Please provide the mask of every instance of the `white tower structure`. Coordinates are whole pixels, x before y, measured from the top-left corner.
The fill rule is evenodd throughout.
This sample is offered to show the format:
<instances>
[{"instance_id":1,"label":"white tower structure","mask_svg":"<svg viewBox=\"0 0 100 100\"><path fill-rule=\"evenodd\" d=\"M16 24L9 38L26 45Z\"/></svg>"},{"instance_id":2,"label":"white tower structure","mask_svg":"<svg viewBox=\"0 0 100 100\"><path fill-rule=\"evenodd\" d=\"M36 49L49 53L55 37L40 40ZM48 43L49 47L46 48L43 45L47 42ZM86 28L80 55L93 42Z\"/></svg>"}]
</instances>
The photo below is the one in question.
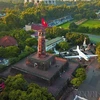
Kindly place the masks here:
<instances>
[{"instance_id":1,"label":"white tower structure","mask_svg":"<svg viewBox=\"0 0 100 100\"><path fill-rule=\"evenodd\" d=\"M86 48L87 47L86 42L86 38L85 36L83 44L84 48Z\"/></svg>"}]
</instances>

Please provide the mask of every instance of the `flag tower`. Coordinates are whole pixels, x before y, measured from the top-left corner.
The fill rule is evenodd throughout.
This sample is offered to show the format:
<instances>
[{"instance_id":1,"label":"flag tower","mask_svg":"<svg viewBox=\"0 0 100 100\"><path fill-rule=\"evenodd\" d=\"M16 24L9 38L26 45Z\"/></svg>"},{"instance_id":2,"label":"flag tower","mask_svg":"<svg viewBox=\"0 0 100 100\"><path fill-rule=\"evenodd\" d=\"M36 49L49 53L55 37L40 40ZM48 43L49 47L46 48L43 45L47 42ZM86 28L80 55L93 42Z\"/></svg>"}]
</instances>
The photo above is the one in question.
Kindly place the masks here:
<instances>
[{"instance_id":1,"label":"flag tower","mask_svg":"<svg viewBox=\"0 0 100 100\"><path fill-rule=\"evenodd\" d=\"M45 32L44 34L43 30L40 30L38 33L38 53L37 53L39 58L43 58L46 57L45 42Z\"/></svg>"}]
</instances>

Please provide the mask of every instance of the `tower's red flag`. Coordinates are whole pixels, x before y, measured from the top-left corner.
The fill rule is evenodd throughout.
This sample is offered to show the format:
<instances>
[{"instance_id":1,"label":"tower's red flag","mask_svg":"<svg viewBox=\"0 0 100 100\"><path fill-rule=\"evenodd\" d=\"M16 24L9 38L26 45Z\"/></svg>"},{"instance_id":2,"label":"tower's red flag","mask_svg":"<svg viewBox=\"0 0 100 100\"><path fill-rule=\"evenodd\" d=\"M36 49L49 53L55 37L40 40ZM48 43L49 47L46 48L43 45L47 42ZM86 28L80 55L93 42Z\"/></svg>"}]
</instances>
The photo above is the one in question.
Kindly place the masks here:
<instances>
[{"instance_id":1,"label":"tower's red flag","mask_svg":"<svg viewBox=\"0 0 100 100\"><path fill-rule=\"evenodd\" d=\"M41 22L44 27L48 27L48 24L44 19L43 17L41 20Z\"/></svg>"}]
</instances>

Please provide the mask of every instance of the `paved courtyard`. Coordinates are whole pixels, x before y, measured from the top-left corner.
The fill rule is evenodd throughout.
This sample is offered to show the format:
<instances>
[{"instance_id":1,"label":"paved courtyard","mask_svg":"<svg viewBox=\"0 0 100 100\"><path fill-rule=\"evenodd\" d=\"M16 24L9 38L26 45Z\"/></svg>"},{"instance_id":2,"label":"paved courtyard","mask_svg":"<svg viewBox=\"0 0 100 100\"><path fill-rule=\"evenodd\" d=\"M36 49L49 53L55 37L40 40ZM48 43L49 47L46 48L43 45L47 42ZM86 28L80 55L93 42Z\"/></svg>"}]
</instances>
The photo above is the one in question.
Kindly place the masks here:
<instances>
[{"instance_id":1,"label":"paved courtyard","mask_svg":"<svg viewBox=\"0 0 100 100\"><path fill-rule=\"evenodd\" d=\"M75 91L71 92L68 98L65 99L67 100L74 100L75 95L78 95L87 99L88 100L98 100L98 99L100 96L100 69L97 69L97 67L99 64L97 61L97 59L91 59L91 62L88 62L87 74L87 78L86 79L83 83L84 84L80 84L82 85L77 89L79 90L73 90Z\"/></svg>"}]
</instances>

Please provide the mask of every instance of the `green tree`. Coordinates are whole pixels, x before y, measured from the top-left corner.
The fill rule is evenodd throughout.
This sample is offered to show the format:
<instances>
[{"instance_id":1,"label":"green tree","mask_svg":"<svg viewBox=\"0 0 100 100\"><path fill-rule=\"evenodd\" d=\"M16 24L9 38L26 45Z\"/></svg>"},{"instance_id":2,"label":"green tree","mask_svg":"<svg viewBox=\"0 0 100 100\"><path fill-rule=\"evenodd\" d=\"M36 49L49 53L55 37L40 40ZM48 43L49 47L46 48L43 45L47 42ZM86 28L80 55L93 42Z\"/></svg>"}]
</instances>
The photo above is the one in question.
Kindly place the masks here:
<instances>
[{"instance_id":1,"label":"green tree","mask_svg":"<svg viewBox=\"0 0 100 100\"><path fill-rule=\"evenodd\" d=\"M78 26L73 22L69 25L69 29L72 31L75 31Z\"/></svg>"},{"instance_id":2,"label":"green tree","mask_svg":"<svg viewBox=\"0 0 100 100\"><path fill-rule=\"evenodd\" d=\"M0 48L0 57L4 57L5 52L5 48L1 47Z\"/></svg>"},{"instance_id":3,"label":"green tree","mask_svg":"<svg viewBox=\"0 0 100 100\"><path fill-rule=\"evenodd\" d=\"M8 76L8 77L5 82L5 86L6 85L4 90L0 93L0 100L55 100L50 93L48 93L47 89L39 86L39 85L32 83L30 84L29 85L21 74L19 74L15 76Z\"/></svg>"},{"instance_id":4,"label":"green tree","mask_svg":"<svg viewBox=\"0 0 100 100\"><path fill-rule=\"evenodd\" d=\"M77 87L80 86L82 83L86 78L86 72L84 68L78 68L75 73L75 77L71 80L71 83L74 84L72 85Z\"/></svg>"},{"instance_id":5,"label":"green tree","mask_svg":"<svg viewBox=\"0 0 100 100\"><path fill-rule=\"evenodd\" d=\"M28 46L25 46L25 47L24 51L29 53L30 54L34 52L35 50L32 48Z\"/></svg>"},{"instance_id":6,"label":"green tree","mask_svg":"<svg viewBox=\"0 0 100 100\"><path fill-rule=\"evenodd\" d=\"M57 45L59 45L59 49L62 50L68 50L69 48L69 44L65 41L61 42Z\"/></svg>"},{"instance_id":7,"label":"green tree","mask_svg":"<svg viewBox=\"0 0 100 100\"><path fill-rule=\"evenodd\" d=\"M27 38L25 41L26 45L31 46L37 46L37 39L35 38Z\"/></svg>"},{"instance_id":8,"label":"green tree","mask_svg":"<svg viewBox=\"0 0 100 100\"><path fill-rule=\"evenodd\" d=\"M98 62L100 62L100 44L99 44L96 49L96 53L98 56Z\"/></svg>"},{"instance_id":9,"label":"green tree","mask_svg":"<svg viewBox=\"0 0 100 100\"><path fill-rule=\"evenodd\" d=\"M71 81L71 82L73 85L73 86L77 87L81 85L82 84L82 80L79 78L73 78Z\"/></svg>"},{"instance_id":10,"label":"green tree","mask_svg":"<svg viewBox=\"0 0 100 100\"><path fill-rule=\"evenodd\" d=\"M5 48L6 53L5 51L5 56L6 58L15 57L19 55L20 51L20 49L16 46L10 46L8 47Z\"/></svg>"},{"instance_id":11,"label":"green tree","mask_svg":"<svg viewBox=\"0 0 100 100\"><path fill-rule=\"evenodd\" d=\"M84 68L78 68L76 71L75 77L79 77L80 79L85 80L86 76L86 72Z\"/></svg>"},{"instance_id":12,"label":"green tree","mask_svg":"<svg viewBox=\"0 0 100 100\"><path fill-rule=\"evenodd\" d=\"M8 14L3 18L4 23L10 28L12 29L13 28L19 28L20 26L20 22L21 22L19 17L16 15L12 13Z\"/></svg>"}]
</instances>

